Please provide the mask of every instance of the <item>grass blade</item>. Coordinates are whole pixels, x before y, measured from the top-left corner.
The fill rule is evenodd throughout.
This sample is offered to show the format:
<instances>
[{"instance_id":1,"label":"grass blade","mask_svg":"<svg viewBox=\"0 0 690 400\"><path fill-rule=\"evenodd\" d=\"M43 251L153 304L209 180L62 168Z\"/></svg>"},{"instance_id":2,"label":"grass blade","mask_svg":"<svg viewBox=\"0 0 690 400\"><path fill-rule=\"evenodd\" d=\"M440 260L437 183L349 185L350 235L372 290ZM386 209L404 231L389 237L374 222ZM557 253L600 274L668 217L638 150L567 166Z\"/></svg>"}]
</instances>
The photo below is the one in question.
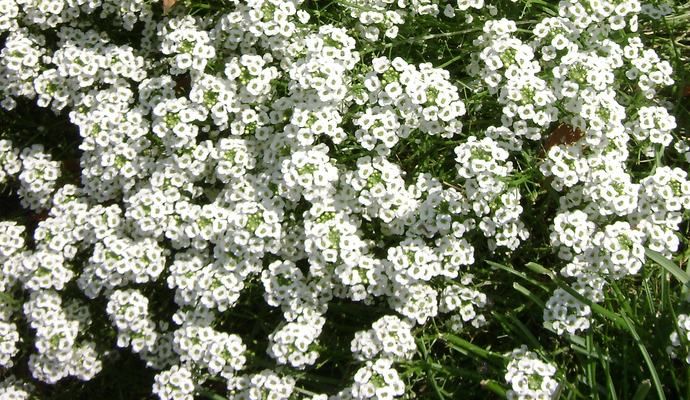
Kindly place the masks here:
<instances>
[{"instance_id":1,"label":"grass blade","mask_svg":"<svg viewBox=\"0 0 690 400\"><path fill-rule=\"evenodd\" d=\"M615 283L612 283L612 287L617 297L619 302L623 305L623 309L621 311L621 316L628 330L631 334L639 349L646 363L659 399L664 400L666 399L662 384L654 363L647 348L642 341L635 327L634 323L627 315L625 309L630 307L630 306L623 294Z\"/></svg>"},{"instance_id":2,"label":"grass blade","mask_svg":"<svg viewBox=\"0 0 690 400\"><path fill-rule=\"evenodd\" d=\"M606 379L606 387L608 391L608 398L612 400L618 400L617 392L615 388L611 374L609 362L608 352L607 354L603 354L599 357ZM599 349L596 350L600 351Z\"/></svg>"},{"instance_id":3,"label":"grass blade","mask_svg":"<svg viewBox=\"0 0 690 400\"><path fill-rule=\"evenodd\" d=\"M513 288L527 297L536 304L543 309L544 307L545 309L545 302L543 301L531 292L530 290L516 282L513 283Z\"/></svg>"},{"instance_id":4,"label":"grass blade","mask_svg":"<svg viewBox=\"0 0 690 400\"><path fill-rule=\"evenodd\" d=\"M642 342L640 337L637 333L635 329L631 320L625 315L622 316L627 325L632 335L640 350L650 372L657 393L660 400L664 400L666 399L661 382L656 369L649 353L646 347Z\"/></svg>"},{"instance_id":5,"label":"grass blade","mask_svg":"<svg viewBox=\"0 0 690 400\"><path fill-rule=\"evenodd\" d=\"M467 341L466 340L452 334L447 333L445 334L441 334L441 339L452 345L451 347L466 354L470 353L487 360L490 361L503 363L504 357L501 355L482 348Z\"/></svg>"},{"instance_id":6,"label":"grass blade","mask_svg":"<svg viewBox=\"0 0 690 400\"><path fill-rule=\"evenodd\" d=\"M632 400L642 400L646 398L650 389L651 389L651 384L649 380L644 380L639 384L637 389L635 393L632 398Z\"/></svg>"},{"instance_id":7,"label":"grass blade","mask_svg":"<svg viewBox=\"0 0 690 400\"><path fill-rule=\"evenodd\" d=\"M598 304L594 303L589 299L586 298L570 286L565 282L557 278L556 281L560 287L571 295L577 300L585 304L590 307L592 311L610 320L620 327L626 329L627 327L621 315L607 309Z\"/></svg>"},{"instance_id":8,"label":"grass blade","mask_svg":"<svg viewBox=\"0 0 690 400\"><path fill-rule=\"evenodd\" d=\"M505 399L507 390L495 380L485 380L481 382L482 387L483 387L500 396L500 397Z\"/></svg>"},{"instance_id":9,"label":"grass blade","mask_svg":"<svg viewBox=\"0 0 690 400\"><path fill-rule=\"evenodd\" d=\"M491 261L486 260L486 263L495 268L503 270L517 276L530 283L534 285L539 287L547 292L549 290L546 286L536 280L532 279L522 272L518 271L511 267Z\"/></svg>"},{"instance_id":10,"label":"grass blade","mask_svg":"<svg viewBox=\"0 0 690 400\"><path fill-rule=\"evenodd\" d=\"M645 249L645 253L648 258L652 260L674 276L676 279L686 286L690 286L690 276L673 262L665 257L660 253L649 249Z\"/></svg>"},{"instance_id":11,"label":"grass blade","mask_svg":"<svg viewBox=\"0 0 690 400\"><path fill-rule=\"evenodd\" d=\"M591 390L592 395L592 399L599 399L599 394L597 386L596 371L596 361L588 357L585 368L586 372L586 377ZM587 352L591 354L595 352L595 347L591 332L586 336L586 348Z\"/></svg>"}]
</instances>

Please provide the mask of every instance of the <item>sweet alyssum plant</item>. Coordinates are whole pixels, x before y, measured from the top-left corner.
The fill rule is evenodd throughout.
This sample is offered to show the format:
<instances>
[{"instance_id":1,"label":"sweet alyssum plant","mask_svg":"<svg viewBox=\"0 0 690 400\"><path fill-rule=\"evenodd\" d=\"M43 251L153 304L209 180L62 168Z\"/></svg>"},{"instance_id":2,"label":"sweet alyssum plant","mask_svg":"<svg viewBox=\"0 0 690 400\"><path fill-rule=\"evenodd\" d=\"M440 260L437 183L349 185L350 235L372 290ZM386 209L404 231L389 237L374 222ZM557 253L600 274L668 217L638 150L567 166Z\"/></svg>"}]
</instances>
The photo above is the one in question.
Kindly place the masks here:
<instances>
[{"instance_id":1,"label":"sweet alyssum plant","mask_svg":"<svg viewBox=\"0 0 690 400\"><path fill-rule=\"evenodd\" d=\"M674 71L661 46L641 32L682 12L674 3L592 0L485 2L355 0L329 3L295 0L184 2L163 15L159 5L137 0L0 0L0 97L5 127L0 128L0 180L6 205L0 227L0 399L24 399L88 393L88 382L124 374L116 390L145 390L159 398L304 399L308 400L484 397L486 388L509 398L577 398L617 392L608 366L615 357L601 355L606 377L593 364L597 338L615 345L596 314L606 315L635 336L660 397L665 396L658 373L636 330L627 297L638 289L651 293L649 251L667 262L683 247L690 199L688 130L679 126L667 87L674 84ZM689 315L676 315L672 307L682 307L680 291L661 271L665 311L677 321L661 329L670 355L688 359ZM132 383L121 363L135 364L148 381ZM427 46L445 46L453 56L429 61ZM485 363L474 371L453 366L457 357ZM625 310L622 317L609 310L613 298ZM588 354L584 373L575 354ZM664 365L685 368L667 358ZM421 34L416 24L436 33ZM536 295L525 282L543 290Z\"/></svg>"}]
</instances>

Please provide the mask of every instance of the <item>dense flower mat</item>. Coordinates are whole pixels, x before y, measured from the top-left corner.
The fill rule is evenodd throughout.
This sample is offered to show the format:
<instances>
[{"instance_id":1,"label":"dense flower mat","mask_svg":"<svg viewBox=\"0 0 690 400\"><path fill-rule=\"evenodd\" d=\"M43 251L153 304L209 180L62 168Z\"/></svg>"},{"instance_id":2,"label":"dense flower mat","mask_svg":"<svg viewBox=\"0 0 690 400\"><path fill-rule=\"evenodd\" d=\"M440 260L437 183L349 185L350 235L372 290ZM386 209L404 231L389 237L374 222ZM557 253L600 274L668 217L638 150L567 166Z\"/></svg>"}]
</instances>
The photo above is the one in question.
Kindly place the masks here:
<instances>
[{"instance_id":1,"label":"dense flower mat","mask_svg":"<svg viewBox=\"0 0 690 400\"><path fill-rule=\"evenodd\" d=\"M619 0L508 1L372 0L325 1L272 0L160 3L139 0L0 0L0 98L3 111L0 132L0 184L3 190L0 233L0 399L59 398L61 391L75 398L92 389L84 381L115 379L120 395L141 386L159 398L301 399L484 398L490 392L510 398L591 398L603 376L587 363L587 380L579 378L577 354L595 354L594 336L609 319L640 346L629 304L631 291L649 291L650 278L665 283L666 296L681 310L681 290L675 279L685 275L671 260L683 247L690 197L688 132L674 118L679 109L671 59L682 60L680 41L671 53L648 36L649 29L686 9L672 3ZM686 358L690 316L658 309L675 322L659 328L669 356ZM666 395L647 353L646 361L659 396ZM111 377L129 376L125 366L133 366L144 382ZM465 376L462 364L480 365ZM556 353L557 343L572 343ZM682 369L682 361L665 361Z\"/></svg>"}]
</instances>

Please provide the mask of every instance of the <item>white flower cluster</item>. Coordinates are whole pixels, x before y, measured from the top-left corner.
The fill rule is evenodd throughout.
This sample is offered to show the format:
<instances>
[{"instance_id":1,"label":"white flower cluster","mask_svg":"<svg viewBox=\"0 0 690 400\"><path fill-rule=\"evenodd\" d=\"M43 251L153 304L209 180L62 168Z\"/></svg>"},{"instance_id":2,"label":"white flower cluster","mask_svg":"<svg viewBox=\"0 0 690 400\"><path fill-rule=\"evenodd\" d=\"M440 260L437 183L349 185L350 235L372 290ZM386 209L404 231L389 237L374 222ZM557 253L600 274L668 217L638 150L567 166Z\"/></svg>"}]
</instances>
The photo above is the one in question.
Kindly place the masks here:
<instances>
[{"instance_id":1,"label":"white flower cluster","mask_svg":"<svg viewBox=\"0 0 690 400\"><path fill-rule=\"evenodd\" d=\"M269 343L268 354L280 364L289 364L295 368L302 369L309 365L313 365L318 357L318 339L326 319L322 316L326 311L326 302L330 295L330 291L323 280L318 279L308 282L300 269L292 261L274 261L267 269L262 272L261 277L265 291L264 297L271 306L280 306L287 323L279 327L269 335Z\"/></svg>"},{"instance_id":2,"label":"white flower cluster","mask_svg":"<svg viewBox=\"0 0 690 400\"><path fill-rule=\"evenodd\" d=\"M601 177L609 187L598 186L599 181L582 190L589 195L580 194L575 205L584 206L584 211L572 208L566 212L566 202L561 203L564 209L555 217L551 239L552 245L558 248L560 258L567 262L560 274L576 279L573 288L588 299L596 302L603 301L603 290L608 279L617 279L636 274L642 267L645 261L644 248L649 248L667 255L677 250L680 242L675 234L682 219L682 212L690 207L690 183L685 172L678 168L660 167L655 173L636 184L631 184L629 178ZM543 318L559 333L566 332L572 333L590 327L587 320L592 310L559 288L547 303ZM615 221L606 220L609 215L618 215L626 219ZM585 198L590 199L588 203L583 203Z\"/></svg>"},{"instance_id":3,"label":"white flower cluster","mask_svg":"<svg viewBox=\"0 0 690 400\"><path fill-rule=\"evenodd\" d=\"M7 183L10 179L15 178L17 174L21 171L22 165L21 160L19 157L19 150L15 148L10 140L2 139L0 142L0 184Z\"/></svg>"},{"instance_id":4,"label":"white flower cluster","mask_svg":"<svg viewBox=\"0 0 690 400\"><path fill-rule=\"evenodd\" d=\"M133 351L137 353L151 349L155 343L157 335L155 331L155 324L148 317L148 299L137 290L132 289L128 290L117 290L111 294L106 309L107 313L113 322L117 330L117 347L126 347L131 345Z\"/></svg>"},{"instance_id":5,"label":"white flower cluster","mask_svg":"<svg viewBox=\"0 0 690 400\"><path fill-rule=\"evenodd\" d=\"M578 28L584 29L594 24L605 24L612 30L620 30L628 26L631 30L636 31L637 21L637 15L641 10L641 6L638 0L611 1L605 0L593 3L588 1L574 0L562 0L559 5L559 16L569 18Z\"/></svg>"},{"instance_id":6,"label":"white flower cluster","mask_svg":"<svg viewBox=\"0 0 690 400\"><path fill-rule=\"evenodd\" d=\"M542 129L558 119L558 110L555 106L556 96L551 86L539 76L541 69L539 62L535 58L536 50L529 44L525 43L514 35L517 30L516 22L505 19L489 21L484 25L484 34L473 42L482 50L477 54L473 54L473 60L467 71L481 79L491 93L498 94L498 102L503 105L502 123L504 128L499 134L502 140L506 140L512 147L519 146L521 137L533 140L539 139ZM544 28L542 24L549 23L544 21L535 28L535 36L539 37Z\"/></svg>"},{"instance_id":7,"label":"white flower cluster","mask_svg":"<svg viewBox=\"0 0 690 400\"><path fill-rule=\"evenodd\" d=\"M371 360L380 355L382 358L397 359L411 359L416 351L416 345L411 330L412 326L410 323L395 316L389 315L381 318L373 323L371 329L357 332L351 344L351 348L353 353L356 358L362 361Z\"/></svg>"},{"instance_id":8,"label":"white flower cluster","mask_svg":"<svg viewBox=\"0 0 690 400\"><path fill-rule=\"evenodd\" d=\"M269 335L269 341L268 354L276 360L280 364L288 364L298 369L302 369L315 363L319 355L315 348L318 344L317 340L322 330L325 321L324 317L313 315L315 316L300 316L297 320L290 322L279 328Z\"/></svg>"},{"instance_id":9,"label":"white flower cluster","mask_svg":"<svg viewBox=\"0 0 690 400\"><path fill-rule=\"evenodd\" d=\"M184 325L173 333L173 348L183 362L191 361L194 365L206 367L210 373L229 379L234 375L235 371L242 370L247 359L244 355L246 348L239 336L216 331L212 327L193 325Z\"/></svg>"},{"instance_id":10,"label":"white flower cluster","mask_svg":"<svg viewBox=\"0 0 690 400\"><path fill-rule=\"evenodd\" d=\"M472 177L467 171L490 171L489 176L511 176L514 172L509 164L507 171L492 164L523 148L526 140L541 140L545 152L538 169L551 181L552 188L561 193L558 212L551 226L551 242L566 265L560 270L563 275L573 279L572 288L594 302L602 301L604 288L608 280L636 274L645 262L644 248L649 247L667 255L677 250L678 241L674 234L687 203L687 175L680 170L662 166L636 182L624 166L630 157L628 146L633 140L652 153L671 145L676 124L669 111L654 99L658 89L672 83L670 65L644 44L636 32L640 2L633 0L620 2L565 0L558 4L558 16L543 18L532 30L532 40L523 40L514 22L506 19L486 22L482 35L473 43L480 48L469 67L469 72L495 96L502 107L502 127L494 128L471 148L470 141L457 148L460 176ZM544 317L546 324L559 333L574 333L589 327L590 309L561 288L547 301ZM624 75L640 94L634 104L619 94L625 84L615 77ZM507 214L516 224L512 232L520 231L519 215L522 209L518 207ZM484 178L485 186L500 192L503 182ZM494 227L486 219L479 226L488 237ZM508 248L515 248L520 234L507 241ZM620 40L614 32L629 30L626 40ZM550 126L557 126L549 133L544 130ZM501 203L513 203L501 197Z\"/></svg>"},{"instance_id":11,"label":"white flower cluster","mask_svg":"<svg viewBox=\"0 0 690 400\"><path fill-rule=\"evenodd\" d=\"M432 135L439 135L445 138L451 138L463 128L460 119L466 112L465 106L460 98L457 87L450 83L448 71L432 67L428 62L417 66L409 64L399 57L390 60L385 57L372 59L373 70L363 77L364 91L357 95L363 98L357 102L366 102L368 108L357 114L353 121L358 128L355 134L361 146L370 150L375 148L380 154L387 155L400 138L406 138L412 131L417 130Z\"/></svg>"},{"instance_id":12,"label":"white flower cluster","mask_svg":"<svg viewBox=\"0 0 690 400\"><path fill-rule=\"evenodd\" d=\"M690 209L690 180L687 172L679 168L672 168L664 166L656 169L653 174L643 179L641 183L638 213L633 216L632 222L637 224L645 234L649 248L669 256L678 249L680 243L676 234L682 221L684 212Z\"/></svg>"},{"instance_id":13,"label":"white flower cluster","mask_svg":"<svg viewBox=\"0 0 690 400\"><path fill-rule=\"evenodd\" d=\"M690 352L688 352L688 343L690 343L690 316L687 314L679 314L677 317L677 325L675 330L670 335L671 344L666 349L667 353L673 358L677 358L679 355L679 350L683 350L683 354L686 354L685 361L686 363L690 364Z\"/></svg>"},{"instance_id":14,"label":"white flower cluster","mask_svg":"<svg viewBox=\"0 0 690 400\"><path fill-rule=\"evenodd\" d=\"M328 147L324 144L320 144L310 148L309 150L299 150L294 152L289 159L284 160L281 166L281 172L284 177L284 185L281 185L281 193L286 197L297 201L302 195L307 201L316 202L320 199L328 199L334 193L334 184L338 177L338 171L333 162L328 155Z\"/></svg>"},{"instance_id":15,"label":"white flower cluster","mask_svg":"<svg viewBox=\"0 0 690 400\"><path fill-rule=\"evenodd\" d=\"M456 10L463 11L466 16L466 20L472 22L473 16L467 11L471 9L480 10L485 6L484 0L460 0L445 3L434 0L417 0L405 1L383 0L355 0L340 4L350 12L350 16L356 20L355 27L358 34L364 39L371 42L387 38L394 39L398 37L399 29L408 19L426 15L437 17L443 6L443 15L449 18L455 17ZM496 14L496 7L491 5L487 7L492 16Z\"/></svg>"},{"instance_id":16,"label":"white flower cluster","mask_svg":"<svg viewBox=\"0 0 690 400\"><path fill-rule=\"evenodd\" d=\"M14 256L22 251L25 245L23 236L25 228L13 222L2 221L0 225L0 293L10 294L12 288L18 279L20 267L15 260ZM0 302L0 367L9 369L15 364L12 359L19 351L18 345L21 338L19 334L17 325L12 319L14 312L13 308L4 298Z\"/></svg>"},{"instance_id":17,"label":"white flower cluster","mask_svg":"<svg viewBox=\"0 0 690 400\"><path fill-rule=\"evenodd\" d=\"M16 324L10 322L0 321L0 366L7 368L11 368L13 364L12 358L19 350L17 346L20 338Z\"/></svg>"},{"instance_id":18,"label":"white flower cluster","mask_svg":"<svg viewBox=\"0 0 690 400\"><path fill-rule=\"evenodd\" d=\"M11 375L5 378L0 384L0 398L10 400L28 400L33 397L32 393L34 389L33 385L22 381Z\"/></svg>"},{"instance_id":19,"label":"white flower cluster","mask_svg":"<svg viewBox=\"0 0 690 400\"><path fill-rule=\"evenodd\" d=\"M1 104L3 108L10 110L16 106L15 97L35 98L36 93L34 87L34 81L40 73L44 56L46 52L44 47L45 41L44 36L31 34L27 29L22 29L11 32L6 39L5 46L0 52L0 95L2 99Z\"/></svg>"},{"instance_id":20,"label":"white flower cluster","mask_svg":"<svg viewBox=\"0 0 690 400\"><path fill-rule=\"evenodd\" d=\"M671 133L676 127L676 122L674 117L670 115L666 109L658 106L652 107L641 107L638 111L638 120L630 127L633 137L638 140L643 140L648 139L652 143L660 144L665 147L669 146L673 139Z\"/></svg>"},{"instance_id":21,"label":"white flower cluster","mask_svg":"<svg viewBox=\"0 0 690 400\"><path fill-rule=\"evenodd\" d=\"M163 250L158 246L156 242L148 238L137 241L124 237L119 237L115 234L96 242L92 256L78 279L78 284L87 296L94 298L104 289L110 292L113 288L131 283L144 283L155 280L163 270L165 259Z\"/></svg>"},{"instance_id":22,"label":"white flower cluster","mask_svg":"<svg viewBox=\"0 0 690 400\"><path fill-rule=\"evenodd\" d=\"M23 257L21 268L25 288L36 291L43 289L50 289L63 290L68 282L73 279L74 273L65 264L65 259L61 254L43 250L39 250Z\"/></svg>"},{"instance_id":23,"label":"white flower cluster","mask_svg":"<svg viewBox=\"0 0 690 400\"><path fill-rule=\"evenodd\" d=\"M341 27L325 26L302 32L296 28L309 17L296 9L299 3L274 1L239 4L214 25L192 17L172 17L154 26L147 21L149 9L134 1L127 10L103 6L103 15L120 15L126 28L139 18L146 26L141 51L112 44L107 36L71 27L59 27L57 47L51 52L44 49L43 39L15 29L3 63L14 79L6 96L36 98L39 105L59 110L70 106L70 120L80 128L82 190L64 193L66 211L57 214L58 200L49 219L41 223L35 237L49 247L21 258L24 288L62 290L74 280L88 298L108 297L107 312L118 331L118 347L130 346L152 366L175 363L162 348L171 348L183 362L231 376L244 365L241 357L228 359L219 347L243 348L235 336L221 337L209 333L209 313L233 308L249 277L261 273L268 303L282 308L286 321L270 335L268 353L279 362L302 368L314 364L327 305L333 294L368 302L385 295L394 308L421 323L438 314L437 293L428 283L436 276L456 278L460 267L473 263L473 247L461 237L473 224L452 221L453 212L467 209L459 193L425 177L413 188L406 187L400 167L387 159L393 145L414 131L450 138L460 130L465 107L447 71L385 58L375 59L374 70L358 76L353 68L360 60L355 41ZM362 158L356 171L342 170L330 156L330 145L314 143L323 135L337 144L344 140L343 102L362 105L366 111L352 119L363 128L358 141L368 150L381 140L377 158ZM162 241L168 241L176 253L167 273L167 286L175 291L178 329L166 335L148 313L148 298L138 289L123 288L158 281L171 254ZM389 258L374 258L371 241L363 239L362 220L388 222L387 234L404 233L407 226L434 243L428 246L416 233L390 250ZM164 73L145 62L146 50L165 54ZM3 168L23 179L33 170L30 162L17 171L9 154ZM79 251L88 251L88 262L76 275L69 263ZM314 207L305 215L292 215L296 203L304 199ZM381 132L376 121L368 122L365 117L383 111L387 132ZM275 98L276 81L287 80L288 97ZM267 253L283 258L264 269L261 264ZM294 263L306 257L310 262L309 272L301 272ZM352 82L366 82L364 92L350 93ZM399 252L418 253L410 265ZM50 186L39 197L50 206ZM96 203L122 199L122 203L105 206ZM417 197L423 201L426 212L417 211ZM454 239L441 237L453 229ZM225 188L208 191L217 182ZM251 46L264 49L256 55ZM23 202L31 196L21 191Z\"/></svg>"},{"instance_id":24,"label":"white flower cluster","mask_svg":"<svg viewBox=\"0 0 690 400\"><path fill-rule=\"evenodd\" d=\"M59 162L53 161L51 155L46 153L42 145L35 145L28 148L23 149L20 154L20 158L22 166L21 172L18 177L20 185L18 193L21 198L22 205L33 210L38 210L47 208L51 199L51 195L55 189L56 180L59 178L61 172Z\"/></svg>"},{"instance_id":25,"label":"white flower cluster","mask_svg":"<svg viewBox=\"0 0 690 400\"><path fill-rule=\"evenodd\" d=\"M364 400L370 399L383 400L390 400L402 397L405 393L405 386L397 371L393 367L393 361L388 358L380 358L373 360L367 360L363 366L356 371L352 385L333 395L328 397L323 396L319 397L314 397L313 400Z\"/></svg>"},{"instance_id":26,"label":"white flower cluster","mask_svg":"<svg viewBox=\"0 0 690 400\"><path fill-rule=\"evenodd\" d=\"M355 195L360 206L356 209L361 212L366 219L379 219L388 225L388 229L400 233L404 227L400 225L404 216L413 210L414 199L405 188L405 182L403 178L403 172L398 165L392 163L383 157L373 157L365 156L357 160L357 171L353 171L345 175L345 180L356 193Z\"/></svg>"},{"instance_id":27,"label":"white flower cluster","mask_svg":"<svg viewBox=\"0 0 690 400\"><path fill-rule=\"evenodd\" d=\"M161 372L155 376L152 392L162 400L193 400L195 385L192 375L189 369L175 365L169 369Z\"/></svg>"},{"instance_id":28,"label":"white flower cluster","mask_svg":"<svg viewBox=\"0 0 690 400\"><path fill-rule=\"evenodd\" d=\"M121 26L128 30L132 30L134 25L138 21L151 23L152 11L150 5L140 0L127 0L123 2L116 2L112 0L85 0L71 1L53 0L45 2L30 0L4 0L1 6L3 10L2 19L0 19L0 31L16 31L19 27L19 23L37 27L42 30L53 28L73 23L81 17L93 14L100 9L99 17L104 18L111 17L115 26Z\"/></svg>"},{"instance_id":29,"label":"white flower cluster","mask_svg":"<svg viewBox=\"0 0 690 400\"><path fill-rule=\"evenodd\" d=\"M554 377L556 373L556 367L549 363L542 361L537 354L527 350L526 345L515 349L507 355L510 360L506 368L505 380L511 387L506 394L508 399L517 399L521 400L532 399L551 399L555 398L559 383Z\"/></svg>"},{"instance_id":30,"label":"white flower cluster","mask_svg":"<svg viewBox=\"0 0 690 400\"><path fill-rule=\"evenodd\" d=\"M32 292L30 300L24 304L24 313L31 327L36 330L35 348L38 352L30 355L29 362L29 367L34 378L47 383L54 383L67 376L74 376L82 380L90 380L101 370L102 364L99 359L93 342L80 339L80 332L85 332L88 328L90 316L88 310L85 306L68 307L64 305L58 292L47 290Z\"/></svg>"},{"instance_id":31,"label":"white flower cluster","mask_svg":"<svg viewBox=\"0 0 690 400\"><path fill-rule=\"evenodd\" d=\"M92 239L88 234L86 227L88 219L92 217L89 211L89 207L82 191L74 185L66 184L56 191L52 200L52 207L46 219L39 222L33 233L33 238L37 243L36 252L42 251L48 258L53 254L52 258L63 259L67 263L75 258L78 252L88 246ZM63 273L73 276L71 271L56 265ZM66 283L70 278L63 276L62 280ZM41 262L40 258L33 257L37 262ZM30 253L23 253L28 257Z\"/></svg>"},{"instance_id":32,"label":"white flower cluster","mask_svg":"<svg viewBox=\"0 0 690 400\"><path fill-rule=\"evenodd\" d=\"M15 222L7 221L2 221L0 224L0 264L2 267L0 270L0 290L4 293L9 293L11 288L20 276L20 265L16 258L25 248L24 234L26 230L24 226L19 225ZM4 308L0 308L0 311L4 311ZM5 314L0 312L1 315Z\"/></svg>"},{"instance_id":33,"label":"white flower cluster","mask_svg":"<svg viewBox=\"0 0 690 400\"><path fill-rule=\"evenodd\" d=\"M465 12L471 8L478 10L484 8L484 0L458 0L454 2L440 2L436 0L415 0L405 1L383 0L354 0L346 3L341 3L350 13L351 17L356 21L355 28L358 34L367 41L374 41L387 38L393 39L398 37L399 29L408 19L418 16L430 15L435 17L439 15L442 6L444 15L449 18L454 18L456 9ZM495 15L495 7L489 6L489 10L493 10ZM473 16L467 14L469 21Z\"/></svg>"},{"instance_id":34,"label":"white flower cluster","mask_svg":"<svg viewBox=\"0 0 690 400\"><path fill-rule=\"evenodd\" d=\"M264 370L260 372L252 375L247 375L241 376L228 380L228 393L232 399L241 400L261 400L265 399L286 400L290 398L295 388L295 380L288 376L282 377L270 370Z\"/></svg>"},{"instance_id":35,"label":"white flower cluster","mask_svg":"<svg viewBox=\"0 0 690 400\"><path fill-rule=\"evenodd\" d=\"M384 358L380 358L375 361L366 361L365 365L356 372L354 378L354 382L350 389L351 395L353 399L368 399L387 400L402 396L404 392L405 387L397 372L392 366L392 361ZM336 395L336 399L340 398Z\"/></svg>"},{"instance_id":36,"label":"white flower cluster","mask_svg":"<svg viewBox=\"0 0 690 400\"><path fill-rule=\"evenodd\" d=\"M592 312L590 307L577 299L562 288L557 288L545 304L543 315L544 320L557 334L572 333L589 329L591 322L591 318ZM580 287L579 294L592 298L601 299L601 294L590 289L590 281L583 285L576 285Z\"/></svg>"},{"instance_id":37,"label":"white flower cluster","mask_svg":"<svg viewBox=\"0 0 690 400\"><path fill-rule=\"evenodd\" d=\"M673 5L666 0L660 0L653 3L643 3L641 6L640 14L642 14L655 19L658 19L670 14L673 12Z\"/></svg>"},{"instance_id":38,"label":"white flower cluster","mask_svg":"<svg viewBox=\"0 0 690 400\"><path fill-rule=\"evenodd\" d=\"M170 268L170 275L168 279L168 286L175 290L175 303L182 305L190 305L199 303L211 309L215 308L221 311L225 311L235 303L239 297L239 292L243 288L242 277L232 269L237 265L236 260L229 259L225 265L220 263L208 264L207 259L202 253L192 251L177 254L175 260Z\"/></svg>"},{"instance_id":39,"label":"white flower cluster","mask_svg":"<svg viewBox=\"0 0 690 400\"><path fill-rule=\"evenodd\" d=\"M357 20L356 28L364 38L371 41L375 41L380 38L382 32L384 37L393 39L398 36L399 26L405 22L405 18L408 13L401 5L405 5L404 3L387 0L357 0L346 5L350 12L350 16ZM434 13L432 7L436 7L436 13L438 13L437 5L427 2L430 7L426 7L419 11L425 11L425 13Z\"/></svg>"},{"instance_id":40,"label":"white flower cluster","mask_svg":"<svg viewBox=\"0 0 690 400\"><path fill-rule=\"evenodd\" d=\"M673 84L672 72L672 68L669 62L663 59L652 49L645 48L639 37L628 39L628 43L623 49L623 54L625 58L630 60L630 67L626 71L626 75L629 79L636 80L645 97L652 100L659 88Z\"/></svg>"},{"instance_id":41,"label":"white flower cluster","mask_svg":"<svg viewBox=\"0 0 690 400\"><path fill-rule=\"evenodd\" d=\"M513 165L509 158L510 154L503 143L495 140L488 136L480 140L474 136L470 136L466 142L455 148L458 174L465 179L464 188L472 209L479 221L478 226L482 232L489 240L489 247L495 250L497 246L502 246L512 250L516 249L522 241L529 237L529 233L524 223L520 219L523 210L520 203L521 197L519 190L510 187L506 184L505 180L513 170ZM493 132L496 128L490 128Z\"/></svg>"},{"instance_id":42,"label":"white flower cluster","mask_svg":"<svg viewBox=\"0 0 690 400\"><path fill-rule=\"evenodd\" d=\"M105 18L111 18L114 24L121 25L125 29L129 31L133 30L134 24L140 21L146 23L151 23L153 15L152 4L141 0L102 0L100 17ZM98 0L91 0L91 2L97 4Z\"/></svg>"},{"instance_id":43,"label":"white flower cluster","mask_svg":"<svg viewBox=\"0 0 690 400\"><path fill-rule=\"evenodd\" d=\"M188 71L195 73L203 73L208 61L215 57L215 49L211 44L211 39L208 31L202 28L204 26L198 26L199 21L191 16L171 19L164 24L160 24L158 30L157 35L161 40L160 49L162 53L170 57L170 73L174 75L178 75ZM178 110L186 107L182 104Z\"/></svg>"},{"instance_id":44,"label":"white flower cluster","mask_svg":"<svg viewBox=\"0 0 690 400\"><path fill-rule=\"evenodd\" d=\"M443 313L451 313L450 322L451 330L459 332L469 323L476 328L486 325L488 322L483 314L478 312L487 306L487 297L486 295L471 287L473 276L470 274L466 274L461 277L460 282L446 287L440 294L439 307L439 311Z\"/></svg>"}]
</instances>

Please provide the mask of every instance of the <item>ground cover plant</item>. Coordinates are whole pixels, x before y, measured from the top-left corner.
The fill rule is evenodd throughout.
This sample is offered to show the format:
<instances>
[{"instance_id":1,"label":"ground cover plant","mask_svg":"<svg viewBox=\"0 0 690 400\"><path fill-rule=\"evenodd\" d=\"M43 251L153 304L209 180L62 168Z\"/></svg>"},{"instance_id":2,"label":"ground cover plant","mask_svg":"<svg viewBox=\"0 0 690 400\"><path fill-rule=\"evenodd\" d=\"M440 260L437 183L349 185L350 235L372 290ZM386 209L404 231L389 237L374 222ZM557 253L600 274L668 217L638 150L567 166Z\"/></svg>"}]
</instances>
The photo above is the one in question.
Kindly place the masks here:
<instances>
[{"instance_id":1,"label":"ground cover plant","mask_svg":"<svg viewBox=\"0 0 690 400\"><path fill-rule=\"evenodd\" d=\"M688 223L690 204L690 4L672 0L501 0L166 0L0 0L0 399L423 399L597 399L690 398L690 321Z\"/></svg>"}]
</instances>

